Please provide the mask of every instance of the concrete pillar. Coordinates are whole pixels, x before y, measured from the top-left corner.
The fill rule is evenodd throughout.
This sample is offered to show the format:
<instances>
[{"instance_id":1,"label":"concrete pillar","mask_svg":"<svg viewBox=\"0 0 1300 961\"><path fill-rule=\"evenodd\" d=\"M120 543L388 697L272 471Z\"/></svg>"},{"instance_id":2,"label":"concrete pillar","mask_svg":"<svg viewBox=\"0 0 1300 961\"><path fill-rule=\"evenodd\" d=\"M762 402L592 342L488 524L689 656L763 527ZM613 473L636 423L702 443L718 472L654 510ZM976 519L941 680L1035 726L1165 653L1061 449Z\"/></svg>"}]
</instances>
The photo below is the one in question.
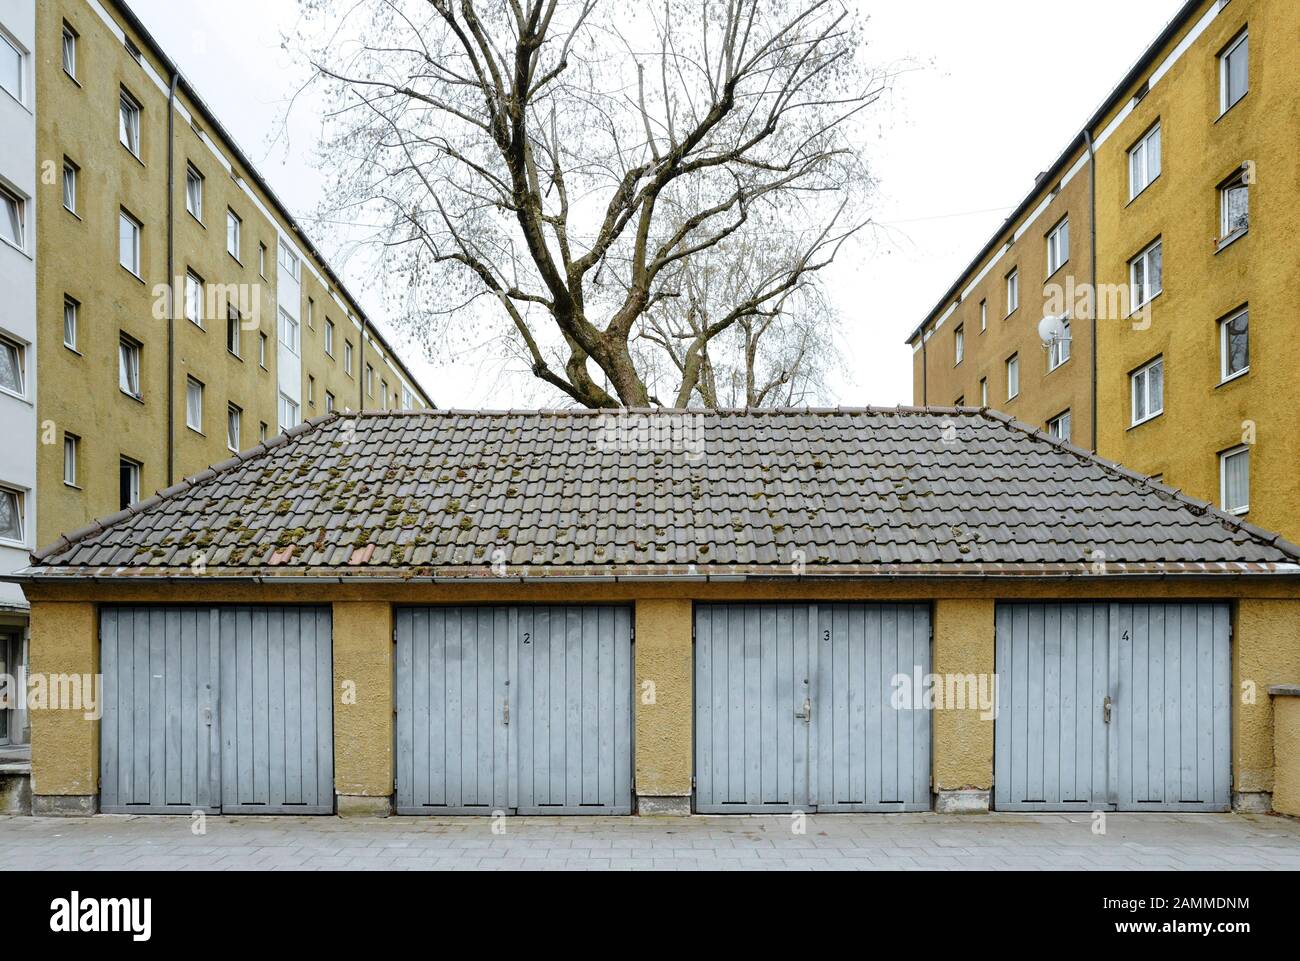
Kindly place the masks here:
<instances>
[{"instance_id":1,"label":"concrete pillar","mask_svg":"<svg viewBox=\"0 0 1300 961\"><path fill-rule=\"evenodd\" d=\"M1272 809L1276 812L1300 818L1300 684L1273 686L1270 691L1273 706L1274 724L1274 778L1272 800Z\"/></svg>"},{"instance_id":2,"label":"concrete pillar","mask_svg":"<svg viewBox=\"0 0 1300 961\"><path fill-rule=\"evenodd\" d=\"M29 676L38 686L28 686L39 697L42 678L65 676L59 685L67 689L66 676L78 675L83 693L91 683L96 703L89 705L83 695L81 704L32 703L30 713L32 757L32 814L37 815L84 815L96 813L99 788L99 720L86 718L86 713L97 714L102 688L99 678L98 612L95 604L37 601L31 604L31 633L29 651Z\"/></svg>"},{"instance_id":3,"label":"concrete pillar","mask_svg":"<svg viewBox=\"0 0 1300 961\"><path fill-rule=\"evenodd\" d=\"M693 608L691 600L637 600L635 610L635 782L638 812L644 815L658 814L685 815L691 812L692 776L693 656L692 638Z\"/></svg>"},{"instance_id":4,"label":"concrete pillar","mask_svg":"<svg viewBox=\"0 0 1300 961\"><path fill-rule=\"evenodd\" d=\"M347 601L333 603L334 736L335 784L339 816L386 816L391 812L394 789L393 664L393 621L391 604Z\"/></svg>"},{"instance_id":5,"label":"concrete pillar","mask_svg":"<svg viewBox=\"0 0 1300 961\"><path fill-rule=\"evenodd\" d=\"M1274 700L1269 697L1270 686L1295 683L1300 674L1300 601L1276 599L1242 599L1238 602L1233 640L1234 689L1233 745L1234 810L1268 812L1272 807L1271 794L1274 790Z\"/></svg>"},{"instance_id":6,"label":"concrete pillar","mask_svg":"<svg viewBox=\"0 0 1300 961\"><path fill-rule=\"evenodd\" d=\"M995 601L984 599L939 599L934 604L933 672L944 682L940 686L945 693L962 691L955 705L939 700L933 718L933 752L932 773L936 812L945 813L976 813L990 810L994 767L994 721L990 701L994 690L994 631Z\"/></svg>"}]
</instances>

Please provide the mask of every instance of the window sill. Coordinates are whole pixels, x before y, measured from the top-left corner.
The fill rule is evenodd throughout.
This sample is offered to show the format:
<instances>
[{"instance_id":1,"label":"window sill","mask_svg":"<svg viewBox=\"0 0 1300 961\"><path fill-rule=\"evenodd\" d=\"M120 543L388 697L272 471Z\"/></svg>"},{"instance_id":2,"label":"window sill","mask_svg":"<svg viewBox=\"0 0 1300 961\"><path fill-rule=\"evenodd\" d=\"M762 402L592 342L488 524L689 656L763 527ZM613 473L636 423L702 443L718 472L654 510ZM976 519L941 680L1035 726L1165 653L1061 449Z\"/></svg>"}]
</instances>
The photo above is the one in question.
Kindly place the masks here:
<instances>
[{"instance_id":1,"label":"window sill","mask_svg":"<svg viewBox=\"0 0 1300 961\"><path fill-rule=\"evenodd\" d=\"M74 346L70 345L65 342L63 345L66 350L80 358L84 359L84 355Z\"/></svg>"},{"instance_id":2,"label":"window sill","mask_svg":"<svg viewBox=\"0 0 1300 961\"><path fill-rule=\"evenodd\" d=\"M126 150L129 155L139 163L141 167L147 170L148 166L138 154L131 150L131 148L119 140L119 144L121 145L122 149Z\"/></svg>"},{"instance_id":3,"label":"window sill","mask_svg":"<svg viewBox=\"0 0 1300 961\"><path fill-rule=\"evenodd\" d=\"M227 253L230 258L231 259L242 268L244 266L242 260L227 249Z\"/></svg>"},{"instance_id":4,"label":"window sill","mask_svg":"<svg viewBox=\"0 0 1300 961\"><path fill-rule=\"evenodd\" d=\"M1151 415L1139 421L1137 421L1131 424L1127 431L1131 431L1158 419L1163 416L1163 409L1159 412Z\"/></svg>"},{"instance_id":5,"label":"window sill","mask_svg":"<svg viewBox=\"0 0 1300 961\"><path fill-rule=\"evenodd\" d=\"M1221 380L1216 387L1222 387L1232 383L1246 376L1251 371L1249 366Z\"/></svg>"},{"instance_id":6,"label":"window sill","mask_svg":"<svg viewBox=\"0 0 1300 961\"><path fill-rule=\"evenodd\" d=\"M242 363L243 359L241 355L233 351L228 348L227 350L228 356Z\"/></svg>"},{"instance_id":7,"label":"window sill","mask_svg":"<svg viewBox=\"0 0 1300 961\"><path fill-rule=\"evenodd\" d=\"M1059 363L1054 366L1049 366L1047 373L1049 376L1069 364L1072 358L1072 354L1071 357L1067 357Z\"/></svg>"},{"instance_id":8,"label":"window sill","mask_svg":"<svg viewBox=\"0 0 1300 961\"><path fill-rule=\"evenodd\" d=\"M1215 121L1215 125L1226 117L1249 96L1250 91L1248 88L1237 101L1223 109L1218 117Z\"/></svg>"},{"instance_id":9,"label":"window sill","mask_svg":"<svg viewBox=\"0 0 1300 961\"><path fill-rule=\"evenodd\" d=\"M145 279L130 268L120 264L121 269L138 282L143 285L147 285Z\"/></svg>"},{"instance_id":10,"label":"window sill","mask_svg":"<svg viewBox=\"0 0 1300 961\"><path fill-rule=\"evenodd\" d=\"M83 488L79 485L71 483L65 480L63 483L64 487L74 491L82 492Z\"/></svg>"},{"instance_id":11,"label":"window sill","mask_svg":"<svg viewBox=\"0 0 1300 961\"><path fill-rule=\"evenodd\" d=\"M14 540L7 538L0 538L0 546L30 550L29 546L23 541Z\"/></svg>"},{"instance_id":12,"label":"window sill","mask_svg":"<svg viewBox=\"0 0 1300 961\"><path fill-rule=\"evenodd\" d=\"M1125 205L1125 210L1140 198L1146 194L1151 187L1160 181L1160 176L1159 174L1150 181L1139 191L1131 196Z\"/></svg>"},{"instance_id":13,"label":"window sill","mask_svg":"<svg viewBox=\"0 0 1300 961\"><path fill-rule=\"evenodd\" d=\"M1216 248L1216 254L1224 250L1248 234L1249 228L1247 227L1217 241Z\"/></svg>"},{"instance_id":14,"label":"window sill","mask_svg":"<svg viewBox=\"0 0 1300 961\"><path fill-rule=\"evenodd\" d=\"M29 259L32 259L24 247L17 244L7 238L0 237L0 243L21 254Z\"/></svg>"},{"instance_id":15,"label":"window sill","mask_svg":"<svg viewBox=\"0 0 1300 961\"><path fill-rule=\"evenodd\" d=\"M78 78L64 69L62 72L64 73L65 77L75 84L80 89L84 89Z\"/></svg>"},{"instance_id":16,"label":"window sill","mask_svg":"<svg viewBox=\"0 0 1300 961\"><path fill-rule=\"evenodd\" d=\"M0 387L0 396L6 396L19 401L30 406L32 404L25 395L20 393L15 392L5 387Z\"/></svg>"},{"instance_id":17,"label":"window sill","mask_svg":"<svg viewBox=\"0 0 1300 961\"><path fill-rule=\"evenodd\" d=\"M142 405L145 403L142 394L134 394L119 388L119 393L124 396Z\"/></svg>"},{"instance_id":18,"label":"window sill","mask_svg":"<svg viewBox=\"0 0 1300 961\"><path fill-rule=\"evenodd\" d=\"M1139 313L1151 305L1163 295L1163 288L1145 301L1135 306L1130 312L1126 319L1132 319Z\"/></svg>"},{"instance_id":19,"label":"window sill","mask_svg":"<svg viewBox=\"0 0 1300 961\"><path fill-rule=\"evenodd\" d=\"M1049 282L1066 267L1070 264L1070 260L1068 258L1060 264L1056 269L1050 272L1044 280L1044 284Z\"/></svg>"},{"instance_id":20,"label":"window sill","mask_svg":"<svg viewBox=\"0 0 1300 961\"><path fill-rule=\"evenodd\" d=\"M82 217L77 213L77 211L64 205L63 209L72 216L79 222L84 222Z\"/></svg>"},{"instance_id":21,"label":"window sill","mask_svg":"<svg viewBox=\"0 0 1300 961\"><path fill-rule=\"evenodd\" d=\"M187 430L199 436L204 437L206 436L203 431L191 425L187 424L186 426Z\"/></svg>"},{"instance_id":22,"label":"window sill","mask_svg":"<svg viewBox=\"0 0 1300 961\"><path fill-rule=\"evenodd\" d=\"M187 212L193 221L206 231L206 226L201 217L195 214L187 208Z\"/></svg>"}]
</instances>

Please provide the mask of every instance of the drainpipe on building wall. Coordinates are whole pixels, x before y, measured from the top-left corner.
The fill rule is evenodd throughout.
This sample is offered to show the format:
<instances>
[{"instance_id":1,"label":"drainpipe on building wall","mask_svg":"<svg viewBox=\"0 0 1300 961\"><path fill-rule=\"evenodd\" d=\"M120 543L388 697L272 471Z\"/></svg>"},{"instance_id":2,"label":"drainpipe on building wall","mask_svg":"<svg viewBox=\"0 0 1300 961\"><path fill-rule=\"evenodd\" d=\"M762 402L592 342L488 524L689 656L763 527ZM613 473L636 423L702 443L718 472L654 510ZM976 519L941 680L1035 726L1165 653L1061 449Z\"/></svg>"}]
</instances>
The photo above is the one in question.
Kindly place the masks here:
<instances>
[{"instance_id":1,"label":"drainpipe on building wall","mask_svg":"<svg viewBox=\"0 0 1300 961\"><path fill-rule=\"evenodd\" d=\"M367 384L365 343L368 325L367 317L363 314L361 318L361 331L359 339L360 346L359 389L359 396L360 400L358 410L362 411L366 410L366 394Z\"/></svg>"},{"instance_id":2,"label":"drainpipe on building wall","mask_svg":"<svg viewBox=\"0 0 1300 961\"><path fill-rule=\"evenodd\" d=\"M920 340L922 356L922 407L928 406L928 360L926 348L926 331L923 325L920 334Z\"/></svg>"},{"instance_id":3,"label":"drainpipe on building wall","mask_svg":"<svg viewBox=\"0 0 1300 961\"><path fill-rule=\"evenodd\" d=\"M1097 288L1097 230L1096 219L1097 213L1096 192L1095 147L1090 128L1084 130L1089 159L1090 183L1090 244L1092 307L1090 312L1091 356L1090 384L1091 390L1091 449L1095 454L1098 449L1098 386L1097 381L1098 371L1097 318L1099 300Z\"/></svg>"},{"instance_id":4,"label":"drainpipe on building wall","mask_svg":"<svg viewBox=\"0 0 1300 961\"><path fill-rule=\"evenodd\" d=\"M175 325L175 311L176 293L174 263L174 182L175 165L174 134L175 103L179 80L179 73L173 71L170 85L167 132L168 136L167 213L167 268L169 299L167 314L167 479L165 486L169 487L175 482L174 471L174 451Z\"/></svg>"}]
</instances>

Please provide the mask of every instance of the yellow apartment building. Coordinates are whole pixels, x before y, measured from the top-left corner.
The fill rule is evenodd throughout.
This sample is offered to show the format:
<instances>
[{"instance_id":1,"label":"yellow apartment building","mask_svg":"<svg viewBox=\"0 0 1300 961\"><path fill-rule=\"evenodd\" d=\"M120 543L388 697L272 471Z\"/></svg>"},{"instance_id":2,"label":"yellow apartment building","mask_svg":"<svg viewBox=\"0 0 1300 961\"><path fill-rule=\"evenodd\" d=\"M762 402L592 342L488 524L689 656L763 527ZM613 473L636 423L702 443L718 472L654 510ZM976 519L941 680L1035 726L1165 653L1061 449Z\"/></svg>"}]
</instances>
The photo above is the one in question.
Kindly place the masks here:
<instances>
[{"instance_id":1,"label":"yellow apartment building","mask_svg":"<svg viewBox=\"0 0 1300 961\"><path fill-rule=\"evenodd\" d=\"M1192 0L1182 9L912 335L916 404L993 406L1272 531L1300 537L1300 413L1288 398L1300 360L1300 344L1289 331L1300 275L1295 225L1300 208L1300 59L1295 56L1300 6L1288 0ZM1039 327L1045 317L1057 321L1045 346ZM1056 231L1068 219L1068 241Z\"/></svg>"},{"instance_id":2,"label":"yellow apartment building","mask_svg":"<svg viewBox=\"0 0 1300 961\"><path fill-rule=\"evenodd\" d=\"M0 269L12 294L0 314L0 419L6 434L0 475L0 566L22 567L30 550L122 509L313 417L338 410L431 408L430 399L222 125L125 3L109 0L6 0L0 7L0 54L18 64L0 94L0 120L20 134L0 152L1 222L21 229L0 231ZM7 588L0 598L0 675L24 661L26 605ZM9 740L20 740L25 720L9 716Z\"/></svg>"}]
</instances>

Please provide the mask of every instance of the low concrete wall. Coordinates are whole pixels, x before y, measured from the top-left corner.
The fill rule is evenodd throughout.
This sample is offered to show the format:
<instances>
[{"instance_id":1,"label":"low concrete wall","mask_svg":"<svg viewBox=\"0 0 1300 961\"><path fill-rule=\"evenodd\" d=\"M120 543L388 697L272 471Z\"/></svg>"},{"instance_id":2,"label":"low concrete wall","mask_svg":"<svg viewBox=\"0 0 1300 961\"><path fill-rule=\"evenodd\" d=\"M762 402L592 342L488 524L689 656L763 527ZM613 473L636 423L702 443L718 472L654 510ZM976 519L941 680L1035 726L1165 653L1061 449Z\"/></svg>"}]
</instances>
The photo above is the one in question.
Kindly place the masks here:
<instances>
[{"instance_id":1,"label":"low concrete wall","mask_svg":"<svg viewBox=\"0 0 1300 961\"><path fill-rule=\"evenodd\" d=\"M1273 707L1274 729L1274 763L1273 808L1276 812L1300 818L1300 684L1276 686L1270 689Z\"/></svg>"}]
</instances>

